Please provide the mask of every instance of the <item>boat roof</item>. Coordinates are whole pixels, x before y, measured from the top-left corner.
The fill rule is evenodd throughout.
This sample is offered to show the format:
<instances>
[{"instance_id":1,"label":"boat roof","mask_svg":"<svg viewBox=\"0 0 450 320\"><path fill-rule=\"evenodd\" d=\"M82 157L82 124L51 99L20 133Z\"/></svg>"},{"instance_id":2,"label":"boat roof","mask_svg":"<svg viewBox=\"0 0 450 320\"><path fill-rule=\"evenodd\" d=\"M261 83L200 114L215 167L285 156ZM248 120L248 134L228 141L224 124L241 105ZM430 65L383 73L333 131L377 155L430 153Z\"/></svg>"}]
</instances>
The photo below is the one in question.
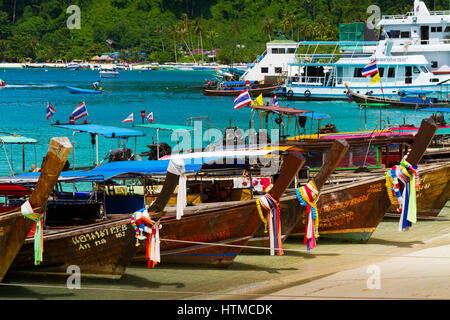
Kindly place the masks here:
<instances>
[{"instance_id":1,"label":"boat roof","mask_svg":"<svg viewBox=\"0 0 450 320\"><path fill-rule=\"evenodd\" d=\"M246 106L257 110L268 111L270 111L276 113L280 113L286 115L301 115L305 113L311 113L311 111L306 110L283 107L271 105L268 106L266 105L262 106Z\"/></svg>"},{"instance_id":2,"label":"boat roof","mask_svg":"<svg viewBox=\"0 0 450 320\"><path fill-rule=\"evenodd\" d=\"M175 131L193 131L194 129L193 127L187 126L176 125L164 124L160 124L148 123L150 124L134 125L134 127L138 127L154 129L168 130Z\"/></svg>"},{"instance_id":3,"label":"boat roof","mask_svg":"<svg viewBox=\"0 0 450 320\"><path fill-rule=\"evenodd\" d=\"M122 178L151 175L165 175L171 159L162 159L158 160L130 161L119 161L107 163L87 171L80 170L62 171L57 181L64 182L100 182L115 178ZM196 154L180 154L171 158L183 161L185 165L185 172L192 174L198 173L204 166L209 165L229 166L238 167L247 166L245 159L251 157L262 156L267 154L286 150L290 148L269 148L265 150L259 150L255 153L248 150L229 152L207 152ZM0 177L0 183L32 184L37 182L41 172L26 172L12 176Z\"/></svg>"},{"instance_id":4,"label":"boat roof","mask_svg":"<svg viewBox=\"0 0 450 320\"><path fill-rule=\"evenodd\" d=\"M7 144L35 144L39 142L38 140L31 138L26 137L19 135L0 135L0 143Z\"/></svg>"},{"instance_id":5,"label":"boat roof","mask_svg":"<svg viewBox=\"0 0 450 320\"><path fill-rule=\"evenodd\" d=\"M75 131L84 132L90 133L103 136L107 138L124 138L144 136L146 134L140 131L126 128L99 125L91 124L66 124L60 125L52 124L52 126Z\"/></svg>"},{"instance_id":6,"label":"boat roof","mask_svg":"<svg viewBox=\"0 0 450 320\"><path fill-rule=\"evenodd\" d=\"M450 113L450 108L443 108L437 107L434 107L430 108L424 108L419 110L421 111L438 112L445 112Z\"/></svg>"},{"instance_id":7,"label":"boat roof","mask_svg":"<svg viewBox=\"0 0 450 320\"><path fill-rule=\"evenodd\" d=\"M322 113L310 112L306 112L308 113L303 113L302 116L305 116L311 118L313 120L318 120L331 118L331 116L327 114Z\"/></svg>"}]
</instances>

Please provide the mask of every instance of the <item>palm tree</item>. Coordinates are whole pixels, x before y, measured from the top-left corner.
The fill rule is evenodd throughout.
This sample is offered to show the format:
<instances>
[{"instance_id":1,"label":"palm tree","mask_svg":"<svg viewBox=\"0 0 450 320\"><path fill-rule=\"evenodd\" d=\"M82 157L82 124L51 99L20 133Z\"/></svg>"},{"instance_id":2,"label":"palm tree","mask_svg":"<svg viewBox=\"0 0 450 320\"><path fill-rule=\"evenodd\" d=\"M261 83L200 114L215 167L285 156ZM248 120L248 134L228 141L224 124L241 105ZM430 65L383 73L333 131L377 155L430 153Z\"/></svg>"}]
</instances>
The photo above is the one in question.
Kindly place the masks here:
<instances>
[{"instance_id":1,"label":"palm tree","mask_svg":"<svg viewBox=\"0 0 450 320\"><path fill-rule=\"evenodd\" d=\"M218 37L218 33L214 30L209 30L208 32L207 30L206 36L207 38L210 42L211 47L211 51L214 51L214 39L215 39ZM214 58L213 59L214 61Z\"/></svg>"},{"instance_id":2,"label":"palm tree","mask_svg":"<svg viewBox=\"0 0 450 320\"><path fill-rule=\"evenodd\" d=\"M191 50L188 44L185 39L186 36L188 32L187 23L186 25L185 21L182 21L181 25L178 30L178 35L179 35L181 40L183 41L190 53L194 61L195 64L196 62L194 55L193 55Z\"/></svg>"},{"instance_id":3,"label":"palm tree","mask_svg":"<svg viewBox=\"0 0 450 320\"><path fill-rule=\"evenodd\" d=\"M198 43L198 48L200 51L200 47L201 45L201 49L202 61L204 61L203 50L203 45L202 36L203 28L202 21L199 19L195 21L194 26L194 31L198 38L197 37Z\"/></svg>"},{"instance_id":4,"label":"palm tree","mask_svg":"<svg viewBox=\"0 0 450 320\"><path fill-rule=\"evenodd\" d=\"M156 31L159 35L160 33L161 38L161 42L163 51L165 51L164 43L163 38L164 40L163 35L164 35L166 31L164 27L164 25L160 24L158 24L156 28Z\"/></svg>"},{"instance_id":5,"label":"palm tree","mask_svg":"<svg viewBox=\"0 0 450 320\"><path fill-rule=\"evenodd\" d=\"M169 33L173 40L174 45L174 49L175 61L177 64L177 48L176 43L178 32L177 28L174 25L169 28Z\"/></svg>"},{"instance_id":6,"label":"palm tree","mask_svg":"<svg viewBox=\"0 0 450 320\"><path fill-rule=\"evenodd\" d=\"M296 16L290 12L287 12L284 16L282 23L282 28L284 25L284 32L288 31L286 30L291 30L291 39L293 39L293 31L296 26Z\"/></svg>"},{"instance_id":7,"label":"palm tree","mask_svg":"<svg viewBox=\"0 0 450 320\"><path fill-rule=\"evenodd\" d=\"M271 34L273 33L274 27L274 22L272 18L268 17L266 17L263 22L263 28L262 28L264 33L268 35L269 39L270 42L271 40Z\"/></svg>"}]
</instances>

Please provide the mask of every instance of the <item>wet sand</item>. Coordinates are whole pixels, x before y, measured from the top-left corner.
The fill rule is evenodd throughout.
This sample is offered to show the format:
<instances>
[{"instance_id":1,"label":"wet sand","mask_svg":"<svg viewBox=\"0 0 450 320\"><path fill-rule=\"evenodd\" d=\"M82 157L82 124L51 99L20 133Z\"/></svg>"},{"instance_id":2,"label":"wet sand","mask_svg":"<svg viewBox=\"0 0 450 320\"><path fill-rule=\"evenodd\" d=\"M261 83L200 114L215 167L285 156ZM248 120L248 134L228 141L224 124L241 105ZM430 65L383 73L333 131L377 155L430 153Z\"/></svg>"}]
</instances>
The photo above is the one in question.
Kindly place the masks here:
<instances>
[{"instance_id":1,"label":"wet sand","mask_svg":"<svg viewBox=\"0 0 450 320\"><path fill-rule=\"evenodd\" d=\"M120 280L81 278L81 289L68 289L66 285L67 278L46 276L28 276L17 274L8 274L0 285L0 299L99 299L103 300L128 299L170 300L183 299L232 299L236 300L265 299L281 299L285 300L306 299L450 299L450 200L439 215L440 220L421 220L408 232L398 232L398 219L385 218L367 243L356 243L334 242L319 239L318 246L308 254L301 240L287 240L284 245L285 256L270 256L266 250L263 254L240 254L232 265L225 269L161 264L154 269L147 269L145 263L133 263ZM377 283L376 274L379 270L380 277Z\"/></svg>"}]
</instances>

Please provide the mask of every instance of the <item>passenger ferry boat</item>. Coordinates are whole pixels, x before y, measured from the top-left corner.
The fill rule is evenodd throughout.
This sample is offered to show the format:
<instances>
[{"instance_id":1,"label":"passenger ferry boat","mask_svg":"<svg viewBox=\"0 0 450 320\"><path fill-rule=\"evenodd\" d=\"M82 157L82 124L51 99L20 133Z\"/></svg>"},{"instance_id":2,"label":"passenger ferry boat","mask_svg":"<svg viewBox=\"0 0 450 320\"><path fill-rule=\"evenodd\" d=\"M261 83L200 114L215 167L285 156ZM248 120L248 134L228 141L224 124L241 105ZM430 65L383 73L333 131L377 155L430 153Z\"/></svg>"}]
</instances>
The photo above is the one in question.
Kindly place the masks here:
<instances>
[{"instance_id":1,"label":"passenger ferry boat","mask_svg":"<svg viewBox=\"0 0 450 320\"><path fill-rule=\"evenodd\" d=\"M413 11L402 15L384 15L377 25L380 30L380 40L389 39L394 43L391 52L392 56L415 55L424 55L426 59L430 62L430 70L435 74L445 74L450 75L450 11L429 11L427 7L423 1L414 0Z\"/></svg>"},{"instance_id":2,"label":"passenger ferry boat","mask_svg":"<svg viewBox=\"0 0 450 320\"><path fill-rule=\"evenodd\" d=\"M430 69L430 64L423 55L392 56L390 52L394 43L389 40L385 40L377 42L334 41L314 42L300 42L294 58L296 62L290 64L289 75L285 85L276 93L282 95L292 100L313 100L348 99L349 89L356 93L377 96L387 96L398 95L400 90L404 89L413 90L433 90L442 95L448 91L448 76L433 74ZM378 67L381 81L370 85L371 78L362 76L361 69L375 60Z\"/></svg>"}]
</instances>

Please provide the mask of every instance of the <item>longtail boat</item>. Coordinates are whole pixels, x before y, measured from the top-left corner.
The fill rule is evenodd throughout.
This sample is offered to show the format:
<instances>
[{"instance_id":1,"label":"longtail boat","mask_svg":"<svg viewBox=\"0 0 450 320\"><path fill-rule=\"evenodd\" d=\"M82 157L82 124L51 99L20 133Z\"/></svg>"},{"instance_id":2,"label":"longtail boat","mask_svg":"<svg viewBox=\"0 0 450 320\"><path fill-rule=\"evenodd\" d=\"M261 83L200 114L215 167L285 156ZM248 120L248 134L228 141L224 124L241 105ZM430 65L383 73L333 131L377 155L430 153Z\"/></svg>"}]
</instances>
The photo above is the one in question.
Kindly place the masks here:
<instances>
[{"instance_id":1,"label":"longtail boat","mask_svg":"<svg viewBox=\"0 0 450 320\"><path fill-rule=\"evenodd\" d=\"M68 92L72 94L102 94L104 90L100 89L97 90L80 88L70 86L67 86Z\"/></svg>"},{"instance_id":2,"label":"longtail boat","mask_svg":"<svg viewBox=\"0 0 450 320\"><path fill-rule=\"evenodd\" d=\"M132 260L137 250L135 237L136 233L130 221L130 214L120 216L108 216L98 221L77 222L73 221L74 225L61 224L48 226L43 238L45 249L44 260L39 266L35 266L31 258L33 250L33 243L31 238L27 239L11 267L11 272L31 273L38 274L42 273L51 274L66 275L68 266L75 265L79 267L82 275L94 277L120 278ZM161 192L156 200L147 211L151 214L158 215L163 211L170 197L178 183L179 176L174 173L168 172ZM77 174L83 176L82 172Z\"/></svg>"},{"instance_id":3,"label":"longtail boat","mask_svg":"<svg viewBox=\"0 0 450 320\"><path fill-rule=\"evenodd\" d=\"M255 200L237 201L215 203L205 203L186 207L182 218L177 221L175 209L165 211L165 215L159 220L162 227L160 234L160 241L161 263L191 264L200 265L227 266L231 264L237 255L241 252L242 248L254 235L262 223L258 213ZM295 178L305 161L303 155L295 149L290 149L286 158L283 162L280 174L269 192L273 199L278 200ZM136 260L145 260L145 252L141 248L136 256Z\"/></svg>"},{"instance_id":4,"label":"longtail boat","mask_svg":"<svg viewBox=\"0 0 450 320\"><path fill-rule=\"evenodd\" d=\"M64 137L52 138L43 164L41 174L37 183L28 201L33 211L39 215L44 212L48 198L66 162L72 148L68 139ZM31 219L27 219L20 211L13 211L0 214L0 281L1 281L18 253L35 222ZM34 248L28 253L30 259L34 260Z\"/></svg>"},{"instance_id":5,"label":"longtail boat","mask_svg":"<svg viewBox=\"0 0 450 320\"><path fill-rule=\"evenodd\" d=\"M386 175L378 175L347 184L330 187L321 194L317 205L319 213L319 232L321 237L329 237L341 239L367 241L390 207L391 203L385 184ZM407 162L414 166L419 163L426 149L433 138L438 126L430 119L424 119L410 151L406 158ZM304 234L305 228L305 217L303 214L302 218L291 233L292 236Z\"/></svg>"},{"instance_id":6,"label":"longtail boat","mask_svg":"<svg viewBox=\"0 0 450 320\"><path fill-rule=\"evenodd\" d=\"M300 205L297 199L293 199L288 193L280 199L280 214L282 238L285 239L296 226L306 208L306 207ZM326 157L323 167L313 179L314 184L319 192L342 159L349 147L348 143L344 140L335 140L329 152ZM249 242L247 246L267 247L269 243L269 238L265 229L264 226L260 226L255 235ZM252 249L246 249L246 251L255 251ZM257 252L261 252L261 250L255 250Z\"/></svg>"},{"instance_id":7,"label":"longtail boat","mask_svg":"<svg viewBox=\"0 0 450 320\"><path fill-rule=\"evenodd\" d=\"M365 107L369 107L377 108L381 107L386 108L408 108L412 109L427 108L431 106L436 107L450 107L450 102L444 101L436 101L436 99L431 98L427 98L423 99L422 96L418 98L400 97L399 99L385 98L377 96L365 95L352 92L351 99L359 105ZM421 95L421 91L416 94Z\"/></svg>"},{"instance_id":8,"label":"longtail boat","mask_svg":"<svg viewBox=\"0 0 450 320\"><path fill-rule=\"evenodd\" d=\"M255 87L257 88L245 87L220 88L218 89L209 89L203 88L202 91L203 95L208 96L232 96L234 97L239 95L242 91L247 90L252 97L256 97L261 94L264 96L272 96L274 92L280 88L280 85L265 85L267 86Z\"/></svg>"}]
</instances>

